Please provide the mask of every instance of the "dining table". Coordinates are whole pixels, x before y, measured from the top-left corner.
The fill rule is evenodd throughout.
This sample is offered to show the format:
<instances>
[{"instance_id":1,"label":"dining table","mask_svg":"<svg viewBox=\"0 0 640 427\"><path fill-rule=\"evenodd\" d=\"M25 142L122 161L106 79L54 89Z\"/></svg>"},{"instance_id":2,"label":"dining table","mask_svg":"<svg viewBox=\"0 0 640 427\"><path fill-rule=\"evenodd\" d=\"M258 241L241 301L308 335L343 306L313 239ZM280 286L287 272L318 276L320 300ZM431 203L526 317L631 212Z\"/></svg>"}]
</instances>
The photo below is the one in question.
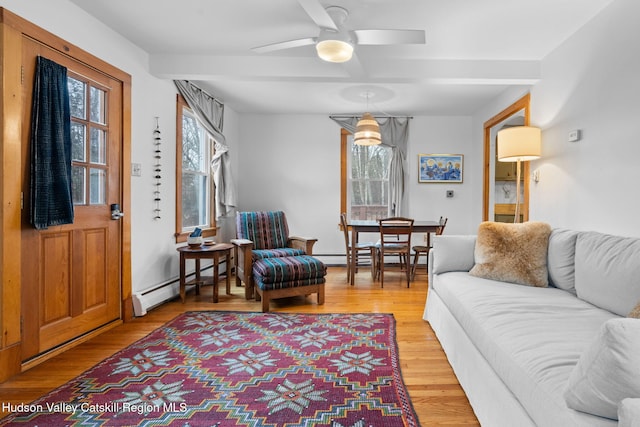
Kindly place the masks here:
<instances>
[{"instance_id":1,"label":"dining table","mask_svg":"<svg viewBox=\"0 0 640 427\"><path fill-rule=\"evenodd\" d=\"M350 285L354 285L355 278L356 258L355 249L359 240L359 233L379 233L380 231L378 220L352 220L347 222L347 227L351 229L351 252L350 260L351 264ZM441 225L440 220L415 220L413 224L413 232L418 233L426 233L426 240L427 246L430 246L430 237L431 233L435 233Z\"/></svg>"}]
</instances>

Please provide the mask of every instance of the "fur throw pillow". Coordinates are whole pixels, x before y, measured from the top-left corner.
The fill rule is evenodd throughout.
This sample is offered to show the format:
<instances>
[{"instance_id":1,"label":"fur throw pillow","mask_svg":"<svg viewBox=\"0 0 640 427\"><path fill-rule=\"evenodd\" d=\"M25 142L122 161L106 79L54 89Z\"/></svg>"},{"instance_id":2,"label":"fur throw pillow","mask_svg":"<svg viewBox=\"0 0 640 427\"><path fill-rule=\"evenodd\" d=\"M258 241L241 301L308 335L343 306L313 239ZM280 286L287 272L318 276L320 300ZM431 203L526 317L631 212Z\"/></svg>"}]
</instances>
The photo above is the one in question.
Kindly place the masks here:
<instances>
[{"instance_id":1,"label":"fur throw pillow","mask_svg":"<svg viewBox=\"0 0 640 427\"><path fill-rule=\"evenodd\" d=\"M479 226L474 255L475 259L475 266L469 272L473 276L531 286L540 287L548 287L547 253L549 237L552 229L548 224L540 222L531 222L512 224L493 222L484 222Z\"/></svg>"}]
</instances>

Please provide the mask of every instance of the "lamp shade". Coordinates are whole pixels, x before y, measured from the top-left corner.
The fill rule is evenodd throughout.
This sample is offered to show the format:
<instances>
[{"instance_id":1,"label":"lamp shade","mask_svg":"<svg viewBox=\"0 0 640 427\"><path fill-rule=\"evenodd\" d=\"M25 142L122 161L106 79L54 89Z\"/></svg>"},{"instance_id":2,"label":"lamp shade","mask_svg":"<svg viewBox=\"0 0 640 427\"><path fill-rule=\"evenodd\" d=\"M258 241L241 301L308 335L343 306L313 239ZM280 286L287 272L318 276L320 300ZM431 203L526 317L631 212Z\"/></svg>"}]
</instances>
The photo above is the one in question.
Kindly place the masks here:
<instances>
[{"instance_id":1,"label":"lamp shade","mask_svg":"<svg viewBox=\"0 0 640 427\"><path fill-rule=\"evenodd\" d=\"M379 125L373 116L368 112L363 114L362 118L358 121L354 137L354 144L359 145L376 145L381 144L381 135Z\"/></svg>"},{"instance_id":2,"label":"lamp shade","mask_svg":"<svg viewBox=\"0 0 640 427\"><path fill-rule=\"evenodd\" d=\"M541 131L539 128L526 126L518 126L500 130L497 135L497 156L499 161L504 162L528 161L540 158L541 154Z\"/></svg>"},{"instance_id":3,"label":"lamp shade","mask_svg":"<svg viewBox=\"0 0 640 427\"><path fill-rule=\"evenodd\" d=\"M352 58L354 47L346 41L334 39L327 39L318 42L316 45L317 54L322 59L329 62L339 63L348 61Z\"/></svg>"}]
</instances>

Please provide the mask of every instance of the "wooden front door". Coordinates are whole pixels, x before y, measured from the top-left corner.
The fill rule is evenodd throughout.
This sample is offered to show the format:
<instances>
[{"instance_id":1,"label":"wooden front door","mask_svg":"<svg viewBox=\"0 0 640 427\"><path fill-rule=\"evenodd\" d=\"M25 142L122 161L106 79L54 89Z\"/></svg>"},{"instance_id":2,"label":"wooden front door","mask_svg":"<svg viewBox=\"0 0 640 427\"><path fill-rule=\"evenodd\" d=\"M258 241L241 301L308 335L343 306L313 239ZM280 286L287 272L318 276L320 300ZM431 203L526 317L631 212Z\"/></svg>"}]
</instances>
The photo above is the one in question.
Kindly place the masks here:
<instances>
[{"instance_id":1,"label":"wooden front door","mask_svg":"<svg viewBox=\"0 0 640 427\"><path fill-rule=\"evenodd\" d=\"M121 203L122 193L121 171L122 157L122 83L23 35L23 72L22 187L23 196L22 231L22 360L25 361L120 318L122 222L111 218L111 203ZM29 223L30 140L31 105L37 54L67 67L71 102L71 113L73 194L75 217L73 224L53 226L45 230L37 230Z\"/></svg>"}]
</instances>

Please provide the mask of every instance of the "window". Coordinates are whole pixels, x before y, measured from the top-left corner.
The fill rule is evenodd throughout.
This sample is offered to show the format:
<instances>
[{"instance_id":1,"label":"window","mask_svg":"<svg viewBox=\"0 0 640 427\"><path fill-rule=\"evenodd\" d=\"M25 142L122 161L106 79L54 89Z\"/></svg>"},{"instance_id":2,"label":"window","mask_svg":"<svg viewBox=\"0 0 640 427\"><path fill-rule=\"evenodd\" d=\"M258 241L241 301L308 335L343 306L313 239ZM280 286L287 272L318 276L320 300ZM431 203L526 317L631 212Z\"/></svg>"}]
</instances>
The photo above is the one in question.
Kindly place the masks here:
<instances>
[{"instance_id":1,"label":"window","mask_svg":"<svg viewBox=\"0 0 640 427\"><path fill-rule=\"evenodd\" d=\"M197 227L202 229L205 237L215 235L214 202L213 180L210 165L210 160L213 153L214 141L208 132L202 127L182 96L178 95L177 110L177 135L176 176L176 242L186 242L186 237Z\"/></svg>"},{"instance_id":2,"label":"window","mask_svg":"<svg viewBox=\"0 0 640 427\"><path fill-rule=\"evenodd\" d=\"M341 141L342 155L342 171L341 182L342 186L341 211L346 212L349 219L362 220L373 220L389 216L390 212L390 196L389 175L392 152L390 147L380 145L372 146L361 146L353 144L353 138L351 134L343 129Z\"/></svg>"},{"instance_id":3,"label":"window","mask_svg":"<svg viewBox=\"0 0 640 427\"><path fill-rule=\"evenodd\" d=\"M107 103L107 93L105 89L96 86L94 82L76 75L67 77L67 83L70 99L72 156L72 195L74 205L105 205L107 192L107 174L108 170L107 157L107 142L108 124L106 119Z\"/></svg>"}]
</instances>

